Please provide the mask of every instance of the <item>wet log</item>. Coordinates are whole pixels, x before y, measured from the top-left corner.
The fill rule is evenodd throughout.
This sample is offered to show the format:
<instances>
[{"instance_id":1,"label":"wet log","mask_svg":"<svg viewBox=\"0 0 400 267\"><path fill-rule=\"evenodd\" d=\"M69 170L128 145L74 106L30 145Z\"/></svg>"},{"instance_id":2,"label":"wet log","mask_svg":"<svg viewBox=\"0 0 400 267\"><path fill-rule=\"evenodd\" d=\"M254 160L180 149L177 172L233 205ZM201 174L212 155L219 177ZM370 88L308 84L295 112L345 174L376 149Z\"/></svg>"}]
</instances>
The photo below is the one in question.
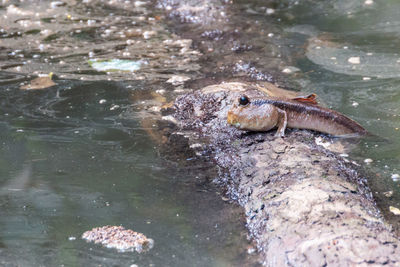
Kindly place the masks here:
<instances>
[{"instance_id":1,"label":"wet log","mask_svg":"<svg viewBox=\"0 0 400 267\"><path fill-rule=\"evenodd\" d=\"M339 155L315 143L316 138L330 139L319 134L304 130L289 130L284 138L274 137L274 131L265 133L247 133L236 129L226 124L226 114L231 104L244 92L248 95L263 95L257 84L226 83L209 87L178 97L174 104L173 117L180 130L174 134L187 136L190 144L202 142L201 146L193 144L193 148L203 149L207 147L221 173L215 180L232 200L237 201L244 209L250 237L256 242L261 263L266 266L329 266L400 265L400 252L399 241L381 215L375 204L365 178L355 164ZM265 82L262 86L264 92L277 92L277 88Z\"/></svg>"}]
</instances>

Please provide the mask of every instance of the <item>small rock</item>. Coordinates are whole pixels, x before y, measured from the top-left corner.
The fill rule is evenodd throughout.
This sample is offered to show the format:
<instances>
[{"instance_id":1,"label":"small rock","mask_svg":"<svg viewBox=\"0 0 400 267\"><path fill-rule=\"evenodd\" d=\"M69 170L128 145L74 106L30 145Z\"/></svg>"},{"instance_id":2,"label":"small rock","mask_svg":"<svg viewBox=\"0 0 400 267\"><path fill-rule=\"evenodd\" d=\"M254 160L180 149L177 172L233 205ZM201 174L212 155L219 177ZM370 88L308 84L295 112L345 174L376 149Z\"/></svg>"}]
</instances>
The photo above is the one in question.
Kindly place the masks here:
<instances>
[{"instance_id":1,"label":"small rock","mask_svg":"<svg viewBox=\"0 0 400 267\"><path fill-rule=\"evenodd\" d=\"M190 148L194 149L203 147L202 146L202 144L198 143L193 143L195 144L191 144L190 147Z\"/></svg>"},{"instance_id":2,"label":"small rock","mask_svg":"<svg viewBox=\"0 0 400 267\"><path fill-rule=\"evenodd\" d=\"M67 4L61 1L54 1L50 3L50 7L53 9L61 6L65 6Z\"/></svg>"},{"instance_id":3,"label":"small rock","mask_svg":"<svg viewBox=\"0 0 400 267\"><path fill-rule=\"evenodd\" d=\"M143 32L143 38L145 39L149 39L157 34L157 32L153 31L147 31Z\"/></svg>"},{"instance_id":4,"label":"small rock","mask_svg":"<svg viewBox=\"0 0 400 267\"><path fill-rule=\"evenodd\" d=\"M178 122L173 116L169 115L165 116L164 116L160 119L164 120L169 121L175 124L178 124Z\"/></svg>"},{"instance_id":5,"label":"small rock","mask_svg":"<svg viewBox=\"0 0 400 267\"><path fill-rule=\"evenodd\" d=\"M170 83L172 83L170 84L177 86L175 85L180 85L184 83L185 81L190 80L190 77L181 75L173 75L173 76L165 82Z\"/></svg>"},{"instance_id":6,"label":"small rock","mask_svg":"<svg viewBox=\"0 0 400 267\"><path fill-rule=\"evenodd\" d=\"M247 249L247 253L250 255L254 254L256 251L257 250L253 247L251 247Z\"/></svg>"},{"instance_id":7,"label":"small rock","mask_svg":"<svg viewBox=\"0 0 400 267\"><path fill-rule=\"evenodd\" d=\"M391 212L395 215L400 215L400 209L396 208L397 207L390 206L389 208L390 212Z\"/></svg>"},{"instance_id":8,"label":"small rock","mask_svg":"<svg viewBox=\"0 0 400 267\"><path fill-rule=\"evenodd\" d=\"M400 175L398 174L392 174L391 178L392 178L393 181L399 181L400 179Z\"/></svg>"},{"instance_id":9,"label":"small rock","mask_svg":"<svg viewBox=\"0 0 400 267\"><path fill-rule=\"evenodd\" d=\"M349 63L354 64L360 64L360 57L350 57L348 60Z\"/></svg>"},{"instance_id":10,"label":"small rock","mask_svg":"<svg viewBox=\"0 0 400 267\"><path fill-rule=\"evenodd\" d=\"M110 108L111 111L114 110L118 109L120 106L118 105L112 105Z\"/></svg>"},{"instance_id":11,"label":"small rock","mask_svg":"<svg viewBox=\"0 0 400 267\"><path fill-rule=\"evenodd\" d=\"M301 70L297 68L292 66L290 66L285 68L281 71L284 73L287 73L288 74L300 71Z\"/></svg>"},{"instance_id":12,"label":"small rock","mask_svg":"<svg viewBox=\"0 0 400 267\"><path fill-rule=\"evenodd\" d=\"M384 196L389 198L390 197L393 195L393 191L386 191L388 192L383 192L383 194Z\"/></svg>"},{"instance_id":13,"label":"small rock","mask_svg":"<svg viewBox=\"0 0 400 267\"><path fill-rule=\"evenodd\" d=\"M140 253L148 250L152 248L155 242L141 233L135 232L133 230L127 229L121 226L113 226L107 225L107 226L95 228L82 234L82 238L89 242L99 243L108 248L114 248L121 252L130 251L136 251Z\"/></svg>"},{"instance_id":14,"label":"small rock","mask_svg":"<svg viewBox=\"0 0 400 267\"><path fill-rule=\"evenodd\" d=\"M270 15L275 13L275 9L271 8L267 8L266 10L266 14L269 15Z\"/></svg>"},{"instance_id":15,"label":"small rock","mask_svg":"<svg viewBox=\"0 0 400 267\"><path fill-rule=\"evenodd\" d=\"M226 202L229 201L229 198L225 197L221 197L222 200Z\"/></svg>"},{"instance_id":16,"label":"small rock","mask_svg":"<svg viewBox=\"0 0 400 267\"><path fill-rule=\"evenodd\" d=\"M135 7L139 7L149 4L147 2L141 1L135 1L134 4Z\"/></svg>"},{"instance_id":17,"label":"small rock","mask_svg":"<svg viewBox=\"0 0 400 267\"><path fill-rule=\"evenodd\" d=\"M363 161L368 164L369 164L373 162L373 160L369 158L367 158Z\"/></svg>"}]
</instances>

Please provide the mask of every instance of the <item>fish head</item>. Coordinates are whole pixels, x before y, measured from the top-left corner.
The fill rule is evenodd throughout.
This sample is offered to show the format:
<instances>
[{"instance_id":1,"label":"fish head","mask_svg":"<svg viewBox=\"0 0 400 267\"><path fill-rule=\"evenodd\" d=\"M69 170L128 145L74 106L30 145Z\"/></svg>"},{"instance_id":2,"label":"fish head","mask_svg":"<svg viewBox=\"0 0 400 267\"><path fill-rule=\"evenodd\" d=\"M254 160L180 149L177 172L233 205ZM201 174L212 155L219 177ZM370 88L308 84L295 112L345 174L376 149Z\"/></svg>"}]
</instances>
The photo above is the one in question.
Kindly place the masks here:
<instances>
[{"instance_id":1,"label":"fish head","mask_svg":"<svg viewBox=\"0 0 400 267\"><path fill-rule=\"evenodd\" d=\"M265 104L261 105L253 103L250 100L247 96L243 95L232 106L228 112L227 117L227 123L241 130L258 131L267 131L271 129L276 126L279 117L278 112L276 108L270 104Z\"/></svg>"}]
</instances>

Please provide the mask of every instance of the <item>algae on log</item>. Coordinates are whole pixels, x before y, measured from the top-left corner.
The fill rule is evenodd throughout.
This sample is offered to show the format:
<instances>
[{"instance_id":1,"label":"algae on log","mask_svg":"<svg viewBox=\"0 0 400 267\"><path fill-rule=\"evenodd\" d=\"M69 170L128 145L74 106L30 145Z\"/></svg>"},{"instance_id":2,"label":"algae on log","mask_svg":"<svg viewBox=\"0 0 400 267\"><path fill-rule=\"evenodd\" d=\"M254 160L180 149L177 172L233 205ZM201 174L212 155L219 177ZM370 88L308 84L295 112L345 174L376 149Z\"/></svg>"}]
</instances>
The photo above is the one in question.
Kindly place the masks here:
<instances>
[{"instance_id":1,"label":"algae on log","mask_svg":"<svg viewBox=\"0 0 400 267\"><path fill-rule=\"evenodd\" d=\"M250 96L265 95L259 90L258 85L238 83L222 83L176 98L173 115L177 122L180 133L185 132L192 143L198 143L200 139L205 141L207 146L211 151L216 164L221 171L217 181L226 191L227 195L244 207L250 236L256 241L262 263L266 266L356 266L371 264L380 265L400 265L400 252L399 241L385 222L376 207L364 178L355 168L356 166L322 147L315 144L316 134L305 130L290 130L284 139L274 137L273 133L248 133L237 130L226 123L226 113L232 103L244 92ZM276 92L273 85L264 82L263 87Z\"/></svg>"}]
</instances>

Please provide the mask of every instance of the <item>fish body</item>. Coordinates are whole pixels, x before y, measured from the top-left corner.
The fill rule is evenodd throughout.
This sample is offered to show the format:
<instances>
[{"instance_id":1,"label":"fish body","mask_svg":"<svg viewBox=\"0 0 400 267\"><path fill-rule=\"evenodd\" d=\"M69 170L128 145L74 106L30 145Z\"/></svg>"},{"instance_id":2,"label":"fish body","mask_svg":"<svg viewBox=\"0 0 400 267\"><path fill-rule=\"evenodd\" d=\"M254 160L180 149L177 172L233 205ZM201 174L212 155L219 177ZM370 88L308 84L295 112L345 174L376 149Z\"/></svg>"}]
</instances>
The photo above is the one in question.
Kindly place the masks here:
<instances>
[{"instance_id":1,"label":"fish body","mask_svg":"<svg viewBox=\"0 0 400 267\"><path fill-rule=\"evenodd\" d=\"M368 133L362 126L353 120L338 112L330 109L318 106L314 101L315 95L312 95L312 100L310 100L311 95L307 98L290 99L280 98L259 98L250 100L246 96L242 96L236 104L229 110L227 119L228 123L242 130L255 131L267 131L278 127L277 135L284 136L285 127L314 130L336 136L345 136L364 135ZM243 101L247 98L248 101Z\"/></svg>"}]
</instances>

